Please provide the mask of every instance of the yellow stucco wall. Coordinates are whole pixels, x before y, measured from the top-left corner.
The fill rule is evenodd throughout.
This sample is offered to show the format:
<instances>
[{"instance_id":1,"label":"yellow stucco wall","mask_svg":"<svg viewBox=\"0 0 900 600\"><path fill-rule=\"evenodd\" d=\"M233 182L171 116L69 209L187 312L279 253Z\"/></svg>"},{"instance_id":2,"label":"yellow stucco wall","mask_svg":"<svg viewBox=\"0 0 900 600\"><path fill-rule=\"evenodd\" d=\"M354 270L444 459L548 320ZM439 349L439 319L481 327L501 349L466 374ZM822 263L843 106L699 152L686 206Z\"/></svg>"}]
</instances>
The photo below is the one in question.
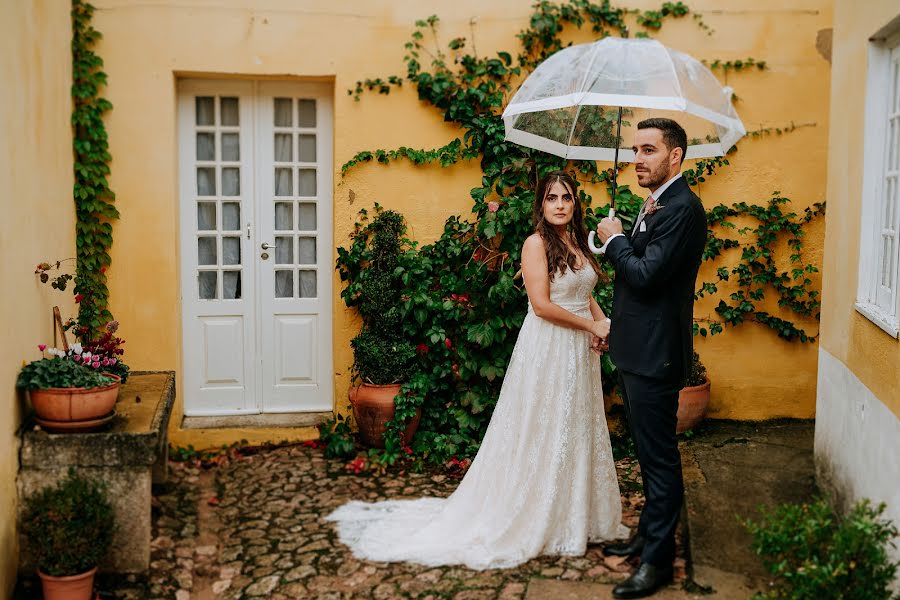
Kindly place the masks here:
<instances>
[{"instance_id":1,"label":"yellow stucco wall","mask_svg":"<svg viewBox=\"0 0 900 600\"><path fill-rule=\"evenodd\" d=\"M895 414L900 418L900 343L854 309L858 288L863 172L864 126L869 38L900 15L898 4L890 0L875 0L866 3L866 10L858 11L858 5L848 0L835 0L834 59L835 77L832 82L832 114L834 118L829 140L828 200L829 210L825 240L826 254L822 320L823 324L822 347L845 365Z\"/></svg>"},{"instance_id":2,"label":"yellow stucco wall","mask_svg":"<svg viewBox=\"0 0 900 600\"><path fill-rule=\"evenodd\" d=\"M345 245L358 209L377 201L406 215L414 238L426 243L437 238L448 215L470 213L469 189L479 183L480 171L475 162L450 168L364 165L341 180L338 167L359 150L403 146L430 148L444 144L458 133L434 110L420 103L409 85L387 97L369 93L357 104L345 92L361 78L404 73L403 48L417 18L440 15L442 42L474 30L479 53L517 49L515 34L528 22L532 1L518 0L399 3L383 0L361 3L354 0L251 0L138 2L134 0L97 0L96 26L105 36L99 48L110 77L108 96L115 106L108 120L113 162L112 186L118 194L122 220L116 224L111 279L112 307L128 345L127 362L137 369L181 369L175 81L180 74L217 76L325 78L334 84L334 244ZM730 81L742 101L737 107L748 129L811 123L789 135L746 141L732 160L734 166L700 190L707 205L740 200L765 201L774 189L794 198L796 210L824 199L829 79L829 64L816 50L816 33L831 26L831 0L806 0L786 9L776 0L734 0L724 10L716 0L699 0L689 3L716 32L708 37L689 19L667 24L658 37L665 43L705 59L757 58L770 64L768 73L731 74ZM734 418L811 417L815 408L816 346L783 343L753 324L698 345L714 381L712 416ZM337 409L345 409L351 359L349 343L359 324L339 299L340 280L334 275L334 390ZM193 432L179 430L183 393L180 387L170 438L176 443L205 447L244 438L254 442L310 436L314 430L265 430ZM808 240L808 257L816 261L821 255L822 230L814 227ZM627 2L628 7L658 8L658 1ZM698 314L712 313L710 303L700 304Z\"/></svg>"},{"instance_id":3,"label":"yellow stucco wall","mask_svg":"<svg viewBox=\"0 0 900 600\"><path fill-rule=\"evenodd\" d=\"M71 78L69 2L57 0L36 0L27 2L4 2L0 31L0 69L7 81L0 89L0 179L3 183L2 204L3 224L0 234L0 255L4 260L0 273L0 312L3 316L0 355L0 385L4 393L0 431L0 596L8 597L15 582L17 539L15 532L16 490L15 481L18 464L18 440L16 433L21 419L24 398L15 391L15 378L23 363L40 357L37 343L52 343L52 305L59 305L65 316L73 313L72 297L40 284L33 273L35 265L42 261L73 256L75 244L70 116L71 112L70 93Z\"/></svg>"}]
</instances>

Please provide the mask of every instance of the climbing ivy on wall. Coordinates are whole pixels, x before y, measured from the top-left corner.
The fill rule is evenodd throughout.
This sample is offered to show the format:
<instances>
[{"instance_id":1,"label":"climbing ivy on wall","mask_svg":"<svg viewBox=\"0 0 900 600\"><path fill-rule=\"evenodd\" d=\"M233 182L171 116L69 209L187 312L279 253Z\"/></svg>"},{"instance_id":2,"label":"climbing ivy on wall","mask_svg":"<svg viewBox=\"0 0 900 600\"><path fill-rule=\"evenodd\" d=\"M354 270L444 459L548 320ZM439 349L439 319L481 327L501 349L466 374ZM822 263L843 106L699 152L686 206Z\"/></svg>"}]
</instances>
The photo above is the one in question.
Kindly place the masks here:
<instances>
[{"instance_id":1,"label":"climbing ivy on wall","mask_svg":"<svg viewBox=\"0 0 900 600\"><path fill-rule=\"evenodd\" d=\"M473 218L450 217L438 242L420 247L408 240L398 268L405 286L404 332L418 348L419 370L403 387L380 460L391 463L402 451L398 434L403 422L423 407L421 427L408 451L435 461L474 454L487 426L526 307L526 293L517 273L522 241L533 232L531 221L534 182L550 170L571 169L582 183L600 184L607 196L596 203L583 187L579 192L588 228L608 212L610 198L615 194L618 217L630 225L644 199L624 184L611 189L611 168L599 169L595 161L568 161L505 141L501 113L516 84L548 56L567 45L561 36L566 28L589 28L594 35L648 36L669 21L692 14L684 3L666 3L657 11L637 11L586 0L537 1L527 27L517 35L521 46L516 56L505 50L490 56L477 53L474 39L455 38L441 48L438 17L419 20L405 50L406 75L361 80L348 93L358 101L366 90L387 94L407 82L415 86L419 98L460 128L461 136L436 149L395 148L360 151L341 167L344 175L363 162L408 160L417 165L439 164L443 167L464 160L479 160L483 175L481 185L470 190ZM694 332L702 336L720 334L724 328L755 320L786 340L812 341L818 335L760 309L759 304L773 293L781 307L803 317L818 318L819 299L810 275L818 269L802 260L803 227L825 210L818 204L799 216L788 209L789 200L776 192L761 205L743 202L708 209L710 236L704 259L725 263L716 270L716 281L702 282L696 296L724 295L715 309L716 315L697 319ZM348 250L340 248L337 266L350 290L360 269L370 215L362 212ZM690 185L699 186L730 162L726 156L697 161L683 172ZM747 58L739 64L714 61L723 72L766 68L765 62ZM783 271L776 251L781 234L789 234L791 271ZM594 295L606 312L612 307L612 284L599 285ZM614 381L612 363L604 356L604 386ZM695 14L695 23L707 34L713 33ZM628 23L633 22L644 29L632 33ZM734 262L732 248L741 252L736 266ZM355 299L344 294L351 307ZM613 269L603 262L611 278Z\"/></svg>"},{"instance_id":2,"label":"climbing ivy on wall","mask_svg":"<svg viewBox=\"0 0 900 600\"><path fill-rule=\"evenodd\" d=\"M107 76L102 69L103 61L92 49L102 35L90 25L95 8L81 0L72 0L72 54L73 82L71 90L73 109L74 198L76 210L76 268L74 292L79 303L78 324L83 330L96 331L113 319L108 307L107 268L111 262L109 251L112 244L112 226L110 221L119 218L119 213L113 203L115 196L108 183L110 157L103 114L112 108L111 103L99 95L100 88L106 84Z\"/></svg>"}]
</instances>

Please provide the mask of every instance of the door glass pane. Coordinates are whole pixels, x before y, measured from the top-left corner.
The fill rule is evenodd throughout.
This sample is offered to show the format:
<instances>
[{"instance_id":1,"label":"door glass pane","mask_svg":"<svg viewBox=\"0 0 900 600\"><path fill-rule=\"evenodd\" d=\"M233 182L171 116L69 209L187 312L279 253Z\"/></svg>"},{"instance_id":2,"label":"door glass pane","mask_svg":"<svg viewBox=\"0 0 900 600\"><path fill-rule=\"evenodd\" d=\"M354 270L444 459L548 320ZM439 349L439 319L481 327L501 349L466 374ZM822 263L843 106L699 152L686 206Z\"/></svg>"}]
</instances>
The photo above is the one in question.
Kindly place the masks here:
<instances>
[{"instance_id":1,"label":"door glass pane","mask_svg":"<svg viewBox=\"0 0 900 600\"><path fill-rule=\"evenodd\" d=\"M197 204L198 230L205 231L216 229L216 202L201 202Z\"/></svg>"},{"instance_id":2,"label":"door glass pane","mask_svg":"<svg viewBox=\"0 0 900 600\"><path fill-rule=\"evenodd\" d=\"M198 265L216 265L217 263L216 237L200 237L198 240Z\"/></svg>"},{"instance_id":3,"label":"door glass pane","mask_svg":"<svg viewBox=\"0 0 900 600\"><path fill-rule=\"evenodd\" d=\"M197 193L201 196L213 196L216 194L215 175L215 168L209 167L197 168Z\"/></svg>"},{"instance_id":4,"label":"door glass pane","mask_svg":"<svg viewBox=\"0 0 900 600\"><path fill-rule=\"evenodd\" d=\"M292 127L292 101L288 98L274 98L274 125L278 127Z\"/></svg>"},{"instance_id":5,"label":"door glass pane","mask_svg":"<svg viewBox=\"0 0 900 600\"><path fill-rule=\"evenodd\" d=\"M275 205L275 230L293 230L293 204L289 202L277 202ZM301 216L302 214L302 207L301 209Z\"/></svg>"},{"instance_id":6,"label":"door glass pane","mask_svg":"<svg viewBox=\"0 0 900 600\"><path fill-rule=\"evenodd\" d=\"M213 97L197 97L195 102L196 110L196 125L201 126L209 126L214 125L214 101Z\"/></svg>"},{"instance_id":7,"label":"door glass pane","mask_svg":"<svg viewBox=\"0 0 900 600\"><path fill-rule=\"evenodd\" d=\"M196 135L196 159L199 161L215 161L215 135L212 133L198 132Z\"/></svg>"},{"instance_id":8,"label":"door glass pane","mask_svg":"<svg viewBox=\"0 0 900 600\"><path fill-rule=\"evenodd\" d=\"M302 237L299 240L299 259L298 264L316 264L316 238ZM301 277L301 283L302 281L302 275Z\"/></svg>"},{"instance_id":9,"label":"door glass pane","mask_svg":"<svg viewBox=\"0 0 900 600\"><path fill-rule=\"evenodd\" d=\"M299 196L316 196L316 169L299 169Z\"/></svg>"},{"instance_id":10,"label":"door glass pane","mask_svg":"<svg viewBox=\"0 0 900 600\"><path fill-rule=\"evenodd\" d=\"M298 102L298 123L300 127L316 127L316 109L315 100L309 99L300 99Z\"/></svg>"},{"instance_id":11,"label":"door glass pane","mask_svg":"<svg viewBox=\"0 0 900 600\"><path fill-rule=\"evenodd\" d=\"M222 206L223 215L222 216L223 223L222 228L227 231L236 231L240 230L240 204L236 202L225 202Z\"/></svg>"},{"instance_id":12,"label":"door glass pane","mask_svg":"<svg viewBox=\"0 0 900 600\"><path fill-rule=\"evenodd\" d=\"M240 161L240 154L239 133L221 133L222 151L222 160L227 161Z\"/></svg>"},{"instance_id":13,"label":"door glass pane","mask_svg":"<svg viewBox=\"0 0 900 600\"><path fill-rule=\"evenodd\" d=\"M316 298L316 271L305 271L301 270L299 273L300 283L300 293L299 297L304 298Z\"/></svg>"},{"instance_id":14,"label":"door glass pane","mask_svg":"<svg viewBox=\"0 0 900 600\"><path fill-rule=\"evenodd\" d=\"M294 264L293 240L293 236L278 236L276 239L275 260L277 264Z\"/></svg>"},{"instance_id":15,"label":"door glass pane","mask_svg":"<svg viewBox=\"0 0 900 600\"><path fill-rule=\"evenodd\" d=\"M198 274L199 292L199 298L207 300L212 299L216 299L217 271L203 271Z\"/></svg>"},{"instance_id":16,"label":"door glass pane","mask_svg":"<svg viewBox=\"0 0 900 600\"><path fill-rule=\"evenodd\" d=\"M277 133L274 139L274 160L277 162L292 162L292 145L293 135Z\"/></svg>"},{"instance_id":17,"label":"door glass pane","mask_svg":"<svg viewBox=\"0 0 900 600\"><path fill-rule=\"evenodd\" d=\"M316 162L316 135L304 135L302 134L298 136L299 158L299 162Z\"/></svg>"},{"instance_id":18,"label":"door glass pane","mask_svg":"<svg viewBox=\"0 0 900 600\"><path fill-rule=\"evenodd\" d=\"M293 297L293 271L289 270L277 270L275 273L275 297L280 298L288 298Z\"/></svg>"},{"instance_id":19,"label":"door glass pane","mask_svg":"<svg viewBox=\"0 0 900 600\"><path fill-rule=\"evenodd\" d=\"M303 202L300 206L300 231L316 231L316 205L309 202Z\"/></svg>"},{"instance_id":20,"label":"door glass pane","mask_svg":"<svg viewBox=\"0 0 900 600\"><path fill-rule=\"evenodd\" d=\"M239 237L223 237L222 241L223 245L222 249L223 255L223 264L228 265L237 265L241 264L241 245Z\"/></svg>"},{"instance_id":21,"label":"door glass pane","mask_svg":"<svg viewBox=\"0 0 900 600\"><path fill-rule=\"evenodd\" d=\"M238 126L239 124L238 99L234 97L222 97L220 106L221 114L221 125L226 126Z\"/></svg>"},{"instance_id":22,"label":"door glass pane","mask_svg":"<svg viewBox=\"0 0 900 600\"><path fill-rule=\"evenodd\" d=\"M316 205L312 203L299 203L299 230L304 231L311 231L316 230Z\"/></svg>"},{"instance_id":23,"label":"door glass pane","mask_svg":"<svg viewBox=\"0 0 900 600\"><path fill-rule=\"evenodd\" d=\"M292 169L286 168L275 169L275 196L292 196Z\"/></svg>"},{"instance_id":24,"label":"door glass pane","mask_svg":"<svg viewBox=\"0 0 900 600\"><path fill-rule=\"evenodd\" d=\"M223 271L223 299L241 299L241 271Z\"/></svg>"},{"instance_id":25,"label":"door glass pane","mask_svg":"<svg viewBox=\"0 0 900 600\"><path fill-rule=\"evenodd\" d=\"M239 168L222 168L222 178L223 196L240 196L240 172Z\"/></svg>"}]
</instances>

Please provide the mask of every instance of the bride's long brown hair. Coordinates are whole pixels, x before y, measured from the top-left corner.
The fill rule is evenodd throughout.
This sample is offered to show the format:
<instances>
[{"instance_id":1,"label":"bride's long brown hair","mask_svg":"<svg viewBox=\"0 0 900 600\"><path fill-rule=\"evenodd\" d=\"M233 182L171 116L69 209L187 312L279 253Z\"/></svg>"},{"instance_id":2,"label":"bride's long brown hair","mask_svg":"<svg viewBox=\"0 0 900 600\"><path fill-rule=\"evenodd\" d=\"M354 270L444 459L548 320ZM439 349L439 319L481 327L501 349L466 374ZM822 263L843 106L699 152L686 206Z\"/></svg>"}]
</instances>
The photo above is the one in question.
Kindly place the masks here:
<instances>
[{"instance_id":1,"label":"bride's long brown hair","mask_svg":"<svg viewBox=\"0 0 900 600\"><path fill-rule=\"evenodd\" d=\"M607 279L594 255L589 249L583 219L583 210L577 194L577 181L565 171L557 171L548 174L540 180L536 189L536 195L533 211L533 220L535 231L542 237L546 249L549 275L552 280L556 272L564 273L568 267L574 271L579 260L559 234L556 228L544 219L544 203L550 187L555 183L561 183L572 195L574 204L573 217L567 226L567 231L571 239L602 281Z\"/></svg>"}]
</instances>

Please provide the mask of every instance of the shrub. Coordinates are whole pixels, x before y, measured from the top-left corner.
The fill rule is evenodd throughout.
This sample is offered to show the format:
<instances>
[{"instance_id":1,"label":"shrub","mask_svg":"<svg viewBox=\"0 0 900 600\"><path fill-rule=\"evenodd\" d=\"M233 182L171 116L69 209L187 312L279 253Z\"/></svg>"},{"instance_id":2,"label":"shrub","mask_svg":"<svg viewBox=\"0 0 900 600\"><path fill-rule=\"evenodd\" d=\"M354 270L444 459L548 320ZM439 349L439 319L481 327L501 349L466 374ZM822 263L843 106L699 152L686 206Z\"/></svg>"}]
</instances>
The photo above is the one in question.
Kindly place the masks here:
<instances>
[{"instance_id":1,"label":"shrub","mask_svg":"<svg viewBox=\"0 0 900 600\"><path fill-rule=\"evenodd\" d=\"M694 351L689 375L685 385L688 387L693 387L705 384L708 380L706 368L700 360L698 353Z\"/></svg>"},{"instance_id":2,"label":"shrub","mask_svg":"<svg viewBox=\"0 0 900 600\"><path fill-rule=\"evenodd\" d=\"M325 456L329 458L339 458L343 459L350 458L356 455L356 448L351 430L349 424L342 415L338 414L335 419L319 425L320 440L319 441L324 447Z\"/></svg>"},{"instance_id":3,"label":"shrub","mask_svg":"<svg viewBox=\"0 0 900 600\"><path fill-rule=\"evenodd\" d=\"M880 519L886 505L871 506L868 500L861 501L844 517L836 515L826 500L820 499L810 504L785 504L771 511L762 510L762 518L757 524L749 520L744 523L753 537L753 548L773 577L768 591L754 596L756 600L773 599L810 600L890 600L892 596L888 587L896 574L900 563L892 562L886 550L899 533L895 525Z\"/></svg>"},{"instance_id":4,"label":"shrub","mask_svg":"<svg viewBox=\"0 0 900 600\"><path fill-rule=\"evenodd\" d=\"M45 488L27 500L22 524L28 545L37 560L41 571L52 576L68 576L83 573L98 565L110 547L114 530L114 515L104 484L98 484L77 475L71 468L68 476L56 485Z\"/></svg>"},{"instance_id":5,"label":"shrub","mask_svg":"<svg viewBox=\"0 0 900 600\"><path fill-rule=\"evenodd\" d=\"M409 243L404 237L406 230L402 215L394 211L381 209L376 204L376 214L373 220L364 226L359 225L352 236L353 243L349 251L339 247L337 264L342 280L348 282L342 296L348 306L356 307L363 320L363 328L359 335L350 342L354 352L354 369L362 381L373 384L389 384L409 380L415 368L416 349L402 331L403 282L397 272L400 259Z\"/></svg>"}]
</instances>

